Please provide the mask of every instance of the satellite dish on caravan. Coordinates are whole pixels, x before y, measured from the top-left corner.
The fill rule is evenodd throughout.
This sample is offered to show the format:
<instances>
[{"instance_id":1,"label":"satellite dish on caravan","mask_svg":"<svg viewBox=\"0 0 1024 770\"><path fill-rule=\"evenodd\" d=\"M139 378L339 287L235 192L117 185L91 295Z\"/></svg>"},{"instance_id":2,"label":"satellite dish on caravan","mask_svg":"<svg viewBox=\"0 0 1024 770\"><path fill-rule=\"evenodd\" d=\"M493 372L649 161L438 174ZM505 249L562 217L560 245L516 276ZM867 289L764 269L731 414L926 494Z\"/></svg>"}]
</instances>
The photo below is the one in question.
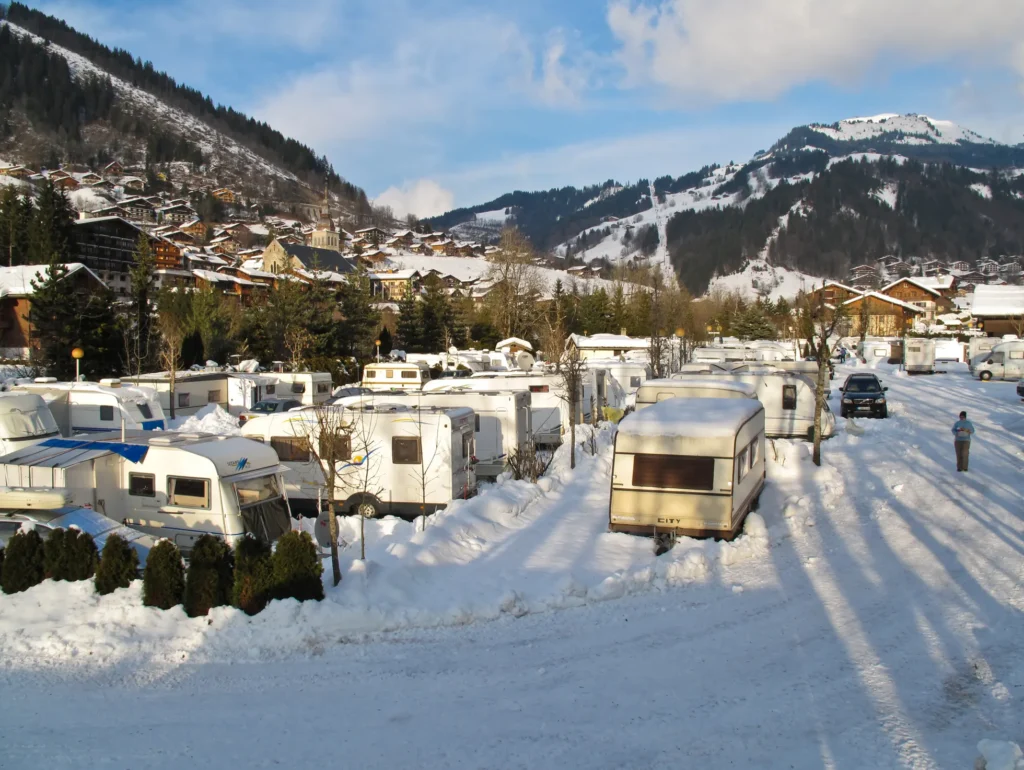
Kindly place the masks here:
<instances>
[{"instance_id":1,"label":"satellite dish on caravan","mask_svg":"<svg viewBox=\"0 0 1024 770\"><path fill-rule=\"evenodd\" d=\"M535 363L534 357L529 353L525 351L521 351L516 356L516 365L523 371L531 371Z\"/></svg>"}]
</instances>

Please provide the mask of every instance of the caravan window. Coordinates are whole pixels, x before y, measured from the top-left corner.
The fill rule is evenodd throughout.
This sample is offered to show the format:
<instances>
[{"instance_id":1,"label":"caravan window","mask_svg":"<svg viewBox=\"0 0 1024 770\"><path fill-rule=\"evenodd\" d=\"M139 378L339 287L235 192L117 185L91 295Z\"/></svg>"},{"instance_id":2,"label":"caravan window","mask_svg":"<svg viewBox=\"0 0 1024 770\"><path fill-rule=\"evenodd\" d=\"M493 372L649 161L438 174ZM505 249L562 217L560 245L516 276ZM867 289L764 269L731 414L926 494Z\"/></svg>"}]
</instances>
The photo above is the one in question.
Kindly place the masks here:
<instances>
[{"instance_id":1,"label":"caravan window","mask_svg":"<svg viewBox=\"0 0 1024 770\"><path fill-rule=\"evenodd\" d=\"M1001 351L996 353L993 353L989 356L988 363L1000 364L1004 364L1004 355Z\"/></svg>"},{"instance_id":2,"label":"caravan window","mask_svg":"<svg viewBox=\"0 0 1024 770\"><path fill-rule=\"evenodd\" d=\"M795 410L797 407L797 390L795 385L784 385L782 393L782 406L783 410Z\"/></svg>"},{"instance_id":3,"label":"caravan window","mask_svg":"<svg viewBox=\"0 0 1024 770\"><path fill-rule=\"evenodd\" d=\"M545 393L549 392L549 385L531 385L528 390L532 393Z\"/></svg>"},{"instance_id":4,"label":"caravan window","mask_svg":"<svg viewBox=\"0 0 1024 770\"><path fill-rule=\"evenodd\" d=\"M392 462L395 464L421 464L420 442L419 437L392 437Z\"/></svg>"},{"instance_id":5,"label":"caravan window","mask_svg":"<svg viewBox=\"0 0 1024 770\"><path fill-rule=\"evenodd\" d=\"M1009 351L1009 358L1012 360L1017 360L1024 359L1024 351Z\"/></svg>"},{"instance_id":6,"label":"caravan window","mask_svg":"<svg viewBox=\"0 0 1024 770\"><path fill-rule=\"evenodd\" d=\"M109 405L100 405L100 421L114 421L114 410L113 406Z\"/></svg>"},{"instance_id":7,"label":"caravan window","mask_svg":"<svg viewBox=\"0 0 1024 770\"><path fill-rule=\"evenodd\" d=\"M276 475L270 475L265 476L247 479L235 482L234 486L239 504L242 506L265 501L281 496Z\"/></svg>"},{"instance_id":8,"label":"caravan window","mask_svg":"<svg viewBox=\"0 0 1024 770\"><path fill-rule=\"evenodd\" d=\"M265 386L265 395L274 395L276 392L276 384L269 384Z\"/></svg>"},{"instance_id":9,"label":"caravan window","mask_svg":"<svg viewBox=\"0 0 1024 770\"><path fill-rule=\"evenodd\" d=\"M220 390L209 390L208 393L208 403L218 403L221 401Z\"/></svg>"},{"instance_id":10,"label":"caravan window","mask_svg":"<svg viewBox=\"0 0 1024 770\"><path fill-rule=\"evenodd\" d=\"M305 437L283 437L271 437L270 442L271 446L275 451L282 462L308 462L312 460L309 444Z\"/></svg>"},{"instance_id":11,"label":"caravan window","mask_svg":"<svg viewBox=\"0 0 1024 770\"><path fill-rule=\"evenodd\" d=\"M181 408L190 407L190 394L186 392L178 392L177 395L177 406Z\"/></svg>"},{"instance_id":12,"label":"caravan window","mask_svg":"<svg viewBox=\"0 0 1024 770\"><path fill-rule=\"evenodd\" d=\"M129 473L129 495L136 496L155 497L155 476L151 474Z\"/></svg>"},{"instance_id":13,"label":"caravan window","mask_svg":"<svg viewBox=\"0 0 1024 770\"><path fill-rule=\"evenodd\" d=\"M348 435L338 435L334 437L334 461L337 462L351 460L351 437ZM329 442L329 436L322 434L319 438L319 454L322 459L329 454L330 449Z\"/></svg>"},{"instance_id":14,"label":"caravan window","mask_svg":"<svg viewBox=\"0 0 1024 770\"><path fill-rule=\"evenodd\" d=\"M757 463L758 453L758 440L755 438L751 443L748 448L749 457L750 463L750 468L753 469Z\"/></svg>"},{"instance_id":15,"label":"caravan window","mask_svg":"<svg viewBox=\"0 0 1024 770\"><path fill-rule=\"evenodd\" d=\"M630 376L630 388L638 388L642 385L641 377L637 376Z\"/></svg>"},{"instance_id":16,"label":"caravan window","mask_svg":"<svg viewBox=\"0 0 1024 770\"><path fill-rule=\"evenodd\" d=\"M377 372L374 370L365 370L364 373L365 378L370 379L376 378Z\"/></svg>"},{"instance_id":17,"label":"caravan window","mask_svg":"<svg viewBox=\"0 0 1024 770\"><path fill-rule=\"evenodd\" d=\"M873 353L874 357L888 357L888 351L881 349L875 349Z\"/></svg>"},{"instance_id":18,"label":"caravan window","mask_svg":"<svg viewBox=\"0 0 1024 770\"><path fill-rule=\"evenodd\" d=\"M152 411L148 403L142 402L137 403L137 407L142 415L144 419L152 419Z\"/></svg>"},{"instance_id":19,"label":"caravan window","mask_svg":"<svg viewBox=\"0 0 1024 770\"><path fill-rule=\"evenodd\" d=\"M394 377L394 370L386 370L386 378L389 379L393 379Z\"/></svg>"},{"instance_id":20,"label":"caravan window","mask_svg":"<svg viewBox=\"0 0 1024 770\"><path fill-rule=\"evenodd\" d=\"M210 504L209 493L209 483L208 479L179 477L168 477L168 501L170 505L197 508L209 508Z\"/></svg>"},{"instance_id":21,"label":"caravan window","mask_svg":"<svg viewBox=\"0 0 1024 770\"><path fill-rule=\"evenodd\" d=\"M638 454L633 457L633 467L632 486L671 489L713 490L715 459L711 457Z\"/></svg>"},{"instance_id":22,"label":"caravan window","mask_svg":"<svg viewBox=\"0 0 1024 770\"><path fill-rule=\"evenodd\" d=\"M401 377L404 379L418 379L418 371L405 370L401 372Z\"/></svg>"},{"instance_id":23,"label":"caravan window","mask_svg":"<svg viewBox=\"0 0 1024 770\"><path fill-rule=\"evenodd\" d=\"M300 394L305 393L306 388L304 383L298 382L293 382L291 385L291 392L295 394Z\"/></svg>"},{"instance_id":24,"label":"caravan window","mask_svg":"<svg viewBox=\"0 0 1024 770\"><path fill-rule=\"evenodd\" d=\"M461 456L464 458L470 458L474 452L474 439L472 433L467 432L462 434L462 452Z\"/></svg>"},{"instance_id":25,"label":"caravan window","mask_svg":"<svg viewBox=\"0 0 1024 770\"><path fill-rule=\"evenodd\" d=\"M747 447L740 451L740 452L735 461L736 473L736 483L738 484L746 474L749 469L748 462L749 453Z\"/></svg>"},{"instance_id":26,"label":"caravan window","mask_svg":"<svg viewBox=\"0 0 1024 770\"><path fill-rule=\"evenodd\" d=\"M329 392L329 383L317 383L317 393L320 394Z\"/></svg>"}]
</instances>

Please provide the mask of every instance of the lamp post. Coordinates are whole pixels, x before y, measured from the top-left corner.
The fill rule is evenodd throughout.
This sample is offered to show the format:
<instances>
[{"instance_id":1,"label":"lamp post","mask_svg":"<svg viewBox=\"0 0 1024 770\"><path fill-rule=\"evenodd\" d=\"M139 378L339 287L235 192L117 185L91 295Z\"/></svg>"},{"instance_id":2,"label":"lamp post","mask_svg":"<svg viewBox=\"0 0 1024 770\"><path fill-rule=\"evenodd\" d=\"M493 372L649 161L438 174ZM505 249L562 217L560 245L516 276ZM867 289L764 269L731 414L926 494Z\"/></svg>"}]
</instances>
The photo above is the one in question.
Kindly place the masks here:
<instances>
[{"instance_id":1,"label":"lamp post","mask_svg":"<svg viewBox=\"0 0 1024 770\"><path fill-rule=\"evenodd\" d=\"M75 381L78 382L80 378L80 360L85 356L84 350L80 347L75 347L71 352L71 356L74 360L76 369Z\"/></svg>"},{"instance_id":2,"label":"lamp post","mask_svg":"<svg viewBox=\"0 0 1024 770\"><path fill-rule=\"evenodd\" d=\"M380 361L380 350L381 340L379 339L375 339L376 353L376 358L378 364Z\"/></svg>"},{"instance_id":3,"label":"lamp post","mask_svg":"<svg viewBox=\"0 0 1024 770\"><path fill-rule=\"evenodd\" d=\"M680 370L684 362L683 357L683 342L685 335L685 331L682 327L678 327L675 331L675 335L678 341L679 355L679 368Z\"/></svg>"}]
</instances>

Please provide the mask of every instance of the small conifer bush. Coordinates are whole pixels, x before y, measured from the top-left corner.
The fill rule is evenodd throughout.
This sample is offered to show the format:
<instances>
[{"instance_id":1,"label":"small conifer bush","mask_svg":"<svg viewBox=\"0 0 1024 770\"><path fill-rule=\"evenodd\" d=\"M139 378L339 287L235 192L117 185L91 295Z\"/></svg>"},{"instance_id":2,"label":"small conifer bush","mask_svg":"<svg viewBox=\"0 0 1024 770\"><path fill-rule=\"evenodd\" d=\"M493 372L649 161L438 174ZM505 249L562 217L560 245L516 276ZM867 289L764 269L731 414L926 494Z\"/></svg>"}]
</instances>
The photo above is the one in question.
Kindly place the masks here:
<instances>
[{"instance_id":1,"label":"small conifer bush","mask_svg":"<svg viewBox=\"0 0 1024 770\"><path fill-rule=\"evenodd\" d=\"M323 586L321 577L323 568L316 546L308 532L289 531L280 537L272 557L272 598L294 598L300 601L315 600L319 601L324 598Z\"/></svg>"},{"instance_id":2,"label":"small conifer bush","mask_svg":"<svg viewBox=\"0 0 1024 770\"><path fill-rule=\"evenodd\" d=\"M270 599L271 584L273 571L270 546L260 539L252 537L246 537L239 542L234 551L234 579L232 604L250 616L259 613L266 605Z\"/></svg>"},{"instance_id":3,"label":"small conifer bush","mask_svg":"<svg viewBox=\"0 0 1024 770\"><path fill-rule=\"evenodd\" d=\"M185 612L191 617L206 616L212 607L226 605L231 602L233 581L231 551L221 539L213 535L205 534L196 540L189 558L184 597Z\"/></svg>"},{"instance_id":4,"label":"small conifer bush","mask_svg":"<svg viewBox=\"0 0 1024 770\"><path fill-rule=\"evenodd\" d=\"M9 541L6 548L2 571L0 575L0 587L6 595L24 591L42 582L44 578L44 542L36 530L18 531Z\"/></svg>"},{"instance_id":5,"label":"small conifer bush","mask_svg":"<svg viewBox=\"0 0 1024 770\"><path fill-rule=\"evenodd\" d=\"M138 563L138 557L135 551L124 538L116 534L112 534L106 539L95 574L95 583L96 591L102 595L110 594L117 589L127 587L137 577Z\"/></svg>"},{"instance_id":6,"label":"small conifer bush","mask_svg":"<svg viewBox=\"0 0 1024 770\"><path fill-rule=\"evenodd\" d=\"M143 605L167 610L182 604L185 590L185 571L180 551L174 542L163 538L152 548L147 558L146 567L143 578Z\"/></svg>"},{"instance_id":7,"label":"small conifer bush","mask_svg":"<svg viewBox=\"0 0 1024 770\"><path fill-rule=\"evenodd\" d=\"M44 548L44 569L45 577L56 580L76 581L89 579L95 574L98 558L98 553L92 536L79 530L70 528L53 530L47 539Z\"/></svg>"}]
</instances>

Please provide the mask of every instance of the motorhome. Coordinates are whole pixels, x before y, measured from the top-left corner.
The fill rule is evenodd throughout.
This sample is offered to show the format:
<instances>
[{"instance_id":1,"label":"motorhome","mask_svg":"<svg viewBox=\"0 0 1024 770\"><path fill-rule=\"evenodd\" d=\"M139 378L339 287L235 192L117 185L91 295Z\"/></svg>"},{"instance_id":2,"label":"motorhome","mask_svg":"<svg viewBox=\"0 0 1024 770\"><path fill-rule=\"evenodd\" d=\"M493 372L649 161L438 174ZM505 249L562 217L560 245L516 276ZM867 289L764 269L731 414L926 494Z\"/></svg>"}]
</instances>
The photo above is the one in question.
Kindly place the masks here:
<instances>
[{"instance_id":1,"label":"motorhome","mask_svg":"<svg viewBox=\"0 0 1024 770\"><path fill-rule=\"evenodd\" d=\"M70 505L89 507L144 533L172 540L186 553L204 532L221 536L231 545L249 533L270 543L290 528L290 515L277 456L271 448L243 438L195 434L133 431L97 434L81 439L52 438L0 458L0 486L66 490Z\"/></svg>"},{"instance_id":2,"label":"motorhome","mask_svg":"<svg viewBox=\"0 0 1024 770\"><path fill-rule=\"evenodd\" d=\"M271 376L276 379L276 388L267 395L282 399L297 399L305 406L314 406L328 401L332 397L333 384L330 372L274 372Z\"/></svg>"},{"instance_id":3,"label":"motorhome","mask_svg":"<svg viewBox=\"0 0 1024 770\"><path fill-rule=\"evenodd\" d=\"M640 411L669 398L757 398L757 386L741 382L724 380L697 375L675 375L669 379L657 379L646 382L638 391L636 401L636 411Z\"/></svg>"},{"instance_id":4,"label":"motorhome","mask_svg":"<svg viewBox=\"0 0 1024 770\"><path fill-rule=\"evenodd\" d=\"M164 414L155 394L142 388L124 387L118 379L105 379L98 382L59 382L55 378L39 377L32 382L13 386L10 392L35 394L43 397L62 435L69 436L84 433L118 430L122 427L131 430L155 430L165 428Z\"/></svg>"},{"instance_id":5,"label":"motorhome","mask_svg":"<svg viewBox=\"0 0 1024 770\"><path fill-rule=\"evenodd\" d=\"M335 486L338 511L370 517L387 514L412 515L431 513L448 505L453 500L476 494L476 474L473 466L475 414L468 408L416 407L390 403L327 407L335 415L328 424L337 432ZM297 515L316 517L326 510L326 482L319 457L325 453L319 449L323 422L315 410L308 409L256 417L246 422L242 429L243 437L263 442L276 453L285 469L284 482L290 505ZM317 539L324 544L329 520L323 516L316 526Z\"/></svg>"},{"instance_id":6,"label":"motorhome","mask_svg":"<svg viewBox=\"0 0 1024 770\"><path fill-rule=\"evenodd\" d=\"M742 367L740 371L710 375L711 379L724 383L740 384L753 388L754 394L764 406L766 430L768 437L804 438L813 441L816 382L805 375L776 370L773 365L765 365L761 368ZM681 387L699 388L709 379L709 375L687 373L672 375L672 381L684 383ZM830 410L826 399L820 423L822 437L831 437L835 431L835 416Z\"/></svg>"},{"instance_id":7,"label":"motorhome","mask_svg":"<svg viewBox=\"0 0 1024 770\"><path fill-rule=\"evenodd\" d=\"M982 380L1019 380L1024 377L1024 340L1012 340L998 343L986 354L980 354L973 364L973 375Z\"/></svg>"},{"instance_id":8,"label":"motorhome","mask_svg":"<svg viewBox=\"0 0 1024 770\"><path fill-rule=\"evenodd\" d=\"M886 340L870 338L858 343L857 352L859 357L864 361L869 363L873 362L888 362L890 357L891 347L890 343Z\"/></svg>"},{"instance_id":9,"label":"motorhome","mask_svg":"<svg viewBox=\"0 0 1024 770\"><path fill-rule=\"evenodd\" d=\"M671 398L628 416L620 423L614 446L609 513L610 531L657 536L666 534L731 540L739 533L746 515L756 506L765 482L765 410L760 402L751 398L707 399Z\"/></svg>"},{"instance_id":10,"label":"motorhome","mask_svg":"<svg viewBox=\"0 0 1024 770\"><path fill-rule=\"evenodd\" d=\"M48 438L59 436L60 430L50 410L41 395L30 393L0 393L0 455L5 455L24 447L34 445Z\"/></svg>"},{"instance_id":11,"label":"motorhome","mask_svg":"<svg viewBox=\"0 0 1024 770\"><path fill-rule=\"evenodd\" d=\"M570 415L568 399L563 396L565 392L563 378L556 374L540 374L521 372L494 372L457 380L436 380L424 386L424 392L493 391L527 391L531 396L531 428L534 442L539 446L556 446L561 444L563 432L568 431ZM590 406L595 387L595 378L591 371L583 378L576 416L577 425L591 420Z\"/></svg>"},{"instance_id":12,"label":"motorhome","mask_svg":"<svg viewBox=\"0 0 1024 770\"><path fill-rule=\"evenodd\" d=\"M527 447L531 438L531 396L527 391L495 391L458 390L454 392L436 391L428 392L396 391L392 393L350 397L336 401L336 405L352 408L363 405L393 403L414 407L471 408L474 413L475 471L477 478L494 478L506 469L509 456Z\"/></svg>"},{"instance_id":13,"label":"motorhome","mask_svg":"<svg viewBox=\"0 0 1024 770\"><path fill-rule=\"evenodd\" d=\"M992 337L972 337L968 343L968 356L967 360L971 374L975 374L975 369L976 365L982 363L995 346L1004 341L1000 338Z\"/></svg>"},{"instance_id":14,"label":"motorhome","mask_svg":"<svg viewBox=\"0 0 1024 770\"><path fill-rule=\"evenodd\" d=\"M934 374L935 370L936 350L935 340L920 338L908 338L906 342L906 347L904 363L907 374Z\"/></svg>"},{"instance_id":15,"label":"motorhome","mask_svg":"<svg viewBox=\"0 0 1024 770\"><path fill-rule=\"evenodd\" d=\"M430 371L426 364L422 362L405 363L399 362L383 362L368 364L364 367L361 386L374 391L409 390L420 390L431 380Z\"/></svg>"}]
</instances>

